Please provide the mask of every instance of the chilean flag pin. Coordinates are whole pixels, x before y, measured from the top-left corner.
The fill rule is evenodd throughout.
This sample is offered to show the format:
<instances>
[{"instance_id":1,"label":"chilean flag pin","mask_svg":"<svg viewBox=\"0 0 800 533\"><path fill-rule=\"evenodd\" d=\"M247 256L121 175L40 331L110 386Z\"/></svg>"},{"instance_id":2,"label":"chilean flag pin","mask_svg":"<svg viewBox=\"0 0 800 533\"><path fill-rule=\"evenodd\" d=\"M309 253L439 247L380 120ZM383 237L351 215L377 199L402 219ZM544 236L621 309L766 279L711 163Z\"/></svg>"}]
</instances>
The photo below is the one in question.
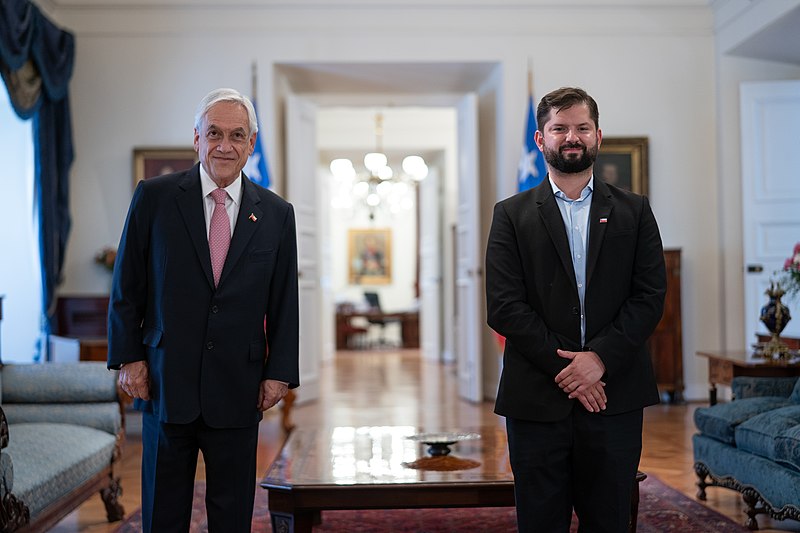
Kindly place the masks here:
<instances>
[{"instance_id":1,"label":"chilean flag pin","mask_svg":"<svg viewBox=\"0 0 800 533\"><path fill-rule=\"evenodd\" d=\"M253 222L255 222L257 221L257 217L252 213L249 215L249 219Z\"/></svg>"},{"instance_id":2,"label":"chilean flag pin","mask_svg":"<svg viewBox=\"0 0 800 533\"><path fill-rule=\"evenodd\" d=\"M602 217L604 218L600 218L599 221L600 224L604 224L608 222L608 218Z\"/></svg>"}]
</instances>

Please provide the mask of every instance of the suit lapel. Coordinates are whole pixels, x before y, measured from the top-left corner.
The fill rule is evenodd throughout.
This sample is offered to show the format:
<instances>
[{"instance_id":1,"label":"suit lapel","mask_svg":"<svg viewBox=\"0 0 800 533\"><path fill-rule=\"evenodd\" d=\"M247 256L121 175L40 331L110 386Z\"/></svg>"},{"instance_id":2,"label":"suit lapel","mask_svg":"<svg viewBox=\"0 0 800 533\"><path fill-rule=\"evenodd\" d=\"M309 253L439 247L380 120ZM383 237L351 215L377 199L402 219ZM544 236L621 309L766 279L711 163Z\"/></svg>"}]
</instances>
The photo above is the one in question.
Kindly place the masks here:
<instances>
[{"instance_id":1,"label":"suit lapel","mask_svg":"<svg viewBox=\"0 0 800 533\"><path fill-rule=\"evenodd\" d=\"M262 210L260 208L260 199L254 186L242 172L242 199L230 246L220 278L220 285L224 282L228 274L244 252L247 245L261 224L265 223Z\"/></svg>"},{"instance_id":2,"label":"suit lapel","mask_svg":"<svg viewBox=\"0 0 800 533\"><path fill-rule=\"evenodd\" d=\"M589 218L589 239L586 278L587 276L587 285L591 280L592 275L603 241L608 223L613 207L612 197L608 188L603 182L595 178L593 195Z\"/></svg>"},{"instance_id":3,"label":"suit lapel","mask_svg":"<svg viewBox=\"0 0 800 533\"><path fill-rule=\"evenodd\" d=\"M574 284L575 277L568 240L562 217L553 194L549 179L545 179L534 191L535 199L539 209L540 217L554 245L562 265Z\"/></svg>"},{"instance_id":4,"label":"suit lapel","mask_svg":"<svg viewBox=\"0 0 800 533\"><path fill-rule=\"evenodd\" d=\"M189 170L179 184L180 191L176 197L176 202L189 234L201 265L209 283L213 288L213 277L206 228L201 185L200 184L199 163Z\"/></svg>"}]
</instances>

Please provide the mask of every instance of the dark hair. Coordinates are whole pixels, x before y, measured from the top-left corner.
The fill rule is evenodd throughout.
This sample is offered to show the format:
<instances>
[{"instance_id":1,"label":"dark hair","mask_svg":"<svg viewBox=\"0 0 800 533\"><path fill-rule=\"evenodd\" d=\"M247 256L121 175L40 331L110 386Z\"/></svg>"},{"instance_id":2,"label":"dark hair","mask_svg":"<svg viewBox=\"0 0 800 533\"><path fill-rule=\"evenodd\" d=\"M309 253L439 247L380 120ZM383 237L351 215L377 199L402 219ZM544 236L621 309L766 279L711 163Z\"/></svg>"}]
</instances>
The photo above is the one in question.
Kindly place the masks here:
<instances>
[{"instance_id":1,"label":"dark hair","mask_svg":"<svg viewBox=\"0 0 800 533\"><path fill-rule=\"evenodd\" d=\"M596 128L599 128L599 113L597 103L587 92L580 88L574 87L562 87L547 94L542 98L537 108L537 124L539 129L543 130L545 124L550 117L550 112L554 109L558 111L569 108L575 105L579 105L584 104L588 106L590 116L594 122Z\"/></svg>"}]
</instances>

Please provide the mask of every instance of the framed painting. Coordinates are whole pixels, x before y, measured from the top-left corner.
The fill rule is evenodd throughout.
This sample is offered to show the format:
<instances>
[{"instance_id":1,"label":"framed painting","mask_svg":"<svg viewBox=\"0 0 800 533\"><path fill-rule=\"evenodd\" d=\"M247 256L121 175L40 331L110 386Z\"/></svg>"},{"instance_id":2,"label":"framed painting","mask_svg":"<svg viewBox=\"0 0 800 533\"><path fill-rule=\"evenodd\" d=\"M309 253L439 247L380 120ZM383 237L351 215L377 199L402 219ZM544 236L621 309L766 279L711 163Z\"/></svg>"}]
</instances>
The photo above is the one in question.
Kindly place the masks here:
<instances>
[{"instance_id":1,"label":"framed painting","mask_svg":"<svg viewBox=\"0 0 800 533\"><path fill-rule=\"evenodd\" d=\"M134 148L133 155L133 179L134 187L141 180L169 173L187 169L194 165L198 160L197 154L193 148L182 148Z\"/></svg>"},{"instance_id":2,"label":"framed painting","mask_svg":"<svg viewBox=\"0 0 800 533\"><path fill-rule=\"evenodd\" d=\"M595 176L610 184L644 195L648 195L648 137L604 137L594 167Z\"/></svg>"},{"instance_id":3,"label":"framed painting","mask_svg":"<svg viewBox=\"0 0 800 533\"><path fill-rule=\"evenodd\" d=\"M392 256L391 229L349 229L348 241L349 283L357 285L383 285L390 284L392 279Z\"/></svg>"}]
</instances>

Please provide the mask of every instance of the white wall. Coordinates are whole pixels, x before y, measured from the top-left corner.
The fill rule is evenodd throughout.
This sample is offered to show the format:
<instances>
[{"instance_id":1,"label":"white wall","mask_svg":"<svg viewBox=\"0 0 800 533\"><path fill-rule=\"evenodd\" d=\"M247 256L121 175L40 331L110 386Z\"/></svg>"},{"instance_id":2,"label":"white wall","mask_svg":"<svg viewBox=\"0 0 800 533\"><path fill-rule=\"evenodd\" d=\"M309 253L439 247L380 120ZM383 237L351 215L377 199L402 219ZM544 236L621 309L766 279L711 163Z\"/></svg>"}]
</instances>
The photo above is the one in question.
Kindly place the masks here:
<instances>
[{"instance_id":1,"label":"white wall","mask_svg":"<svg viewBox=\"0 0 800 533\"><path fill-rule=\"evenodd\" d=\"M731 56L730 51L775 17L781 16L775 10L787 11L800 5L800 1L772 2L762 0L752 3L737 1L723 4L715 19L718 45L715 49L715 60L717 103L717 130L719 183L717 187L720 207L718 212L720 233L717 249L708 253L717 253L721 260L718 282L720 287L718 308L723 310L720 337L714 344L697 346L703 348L742 349L752 341L745 338L745 313L759 313L759 309L744 309L744 267L741 213L742 199L740 107L739 91L741 83L749 81L800 79L800 66ZM706 361L695 359L687 362L685 373L707 377Z\"/></svg>"},{"instance_id":2,"label":"white wall","mask_svg":"<svg viewBox=\"0 0 800 533\"><path fill-rule=\"evenodd\" d=\"M282 62L495 62L500 64L497 133L502 142L495 157L498 198L515 192L515 170L522 140L526 98L526 70L529 58L534 66L535 98L562 85L584 86L598 101L605 136L643 135L650 138L650 196L666 246L684 249L684 357L690 370L696 347L718 346L724 311L720 303L719 200L722 187L717 178L715 109L714 42L711 11L704 0L679 3L648 1L643 8L620 2L559 5L554 2L455 3L444 0L412 5L386 0L360 4L358 8L308 2L186 9L184 2L167 2L167 7L134 8L124 0L109 6L90 0L75 6L55 0L49 14L76 34L77 56L71 92L77 157L73 171L72 211L75 221L67 259L64 293L104 291L107 283L90 267L94 251L119 237L132 189L131 152L134 146L190 146L194 106L210 88L231 85L249 93L251 61L259 63L259 99L272 171L279 177L282 171L278 110L266 103L274 101L273 66ZM705 392L705 375L686 373L687 384Z\"/></svg>"}]
</instances>

